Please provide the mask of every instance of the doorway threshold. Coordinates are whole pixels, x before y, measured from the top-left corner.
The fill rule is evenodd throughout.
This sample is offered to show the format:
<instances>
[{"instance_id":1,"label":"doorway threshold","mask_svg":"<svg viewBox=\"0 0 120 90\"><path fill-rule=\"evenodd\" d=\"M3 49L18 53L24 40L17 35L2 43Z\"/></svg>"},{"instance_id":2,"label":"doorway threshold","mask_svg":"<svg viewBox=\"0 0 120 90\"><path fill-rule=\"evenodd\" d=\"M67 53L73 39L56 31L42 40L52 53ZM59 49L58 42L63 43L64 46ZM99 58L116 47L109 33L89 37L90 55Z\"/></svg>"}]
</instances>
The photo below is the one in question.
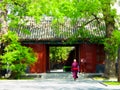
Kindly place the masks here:
<instances>
[{"instance_id":1,"label":"doorway threshold","mask_svg":"<svg viewBox=\"0 0 120 90\"><path fill-rule=\"evenodd\" d=\"M64 72L63 69L56 69L54 70L50 70L50 72Z\"/></svg>"}]
</instances>

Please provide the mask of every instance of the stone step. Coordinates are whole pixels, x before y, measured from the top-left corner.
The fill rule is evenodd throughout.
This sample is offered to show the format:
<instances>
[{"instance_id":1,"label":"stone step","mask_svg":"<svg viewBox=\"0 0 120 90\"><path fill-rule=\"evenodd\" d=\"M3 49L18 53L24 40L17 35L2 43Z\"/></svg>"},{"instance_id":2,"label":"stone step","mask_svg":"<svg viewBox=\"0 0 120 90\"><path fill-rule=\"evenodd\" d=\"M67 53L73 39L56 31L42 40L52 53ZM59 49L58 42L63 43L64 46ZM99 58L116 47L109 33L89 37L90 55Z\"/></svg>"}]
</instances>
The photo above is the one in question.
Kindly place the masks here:
<instances>
[{"instance_id":1,"label":"stone step","mask_svg":"<svg viewBox=\"0 0 120 90\"><path fill-rule=\"evenodd\" d=\"M70 72L53 72L55 73L51 72L53 73L49 72L51 73L42 73L41 76L42 79L71 79L72 77L72 73ZM78 73L79 80L80 79L89 78L87 77L91 78L89 77L100 76L104 74L96 73Z\"/></svg>"},{"instance_id":2,"label":"stone step","mask_svg":"<svg viewBox=\"0 0 120 90\"><path fill-rule=\"evenodd\" d=\"M65 79L65 78L69 79L73 76L72 75L69 71L69 74L68 72L62 73L63 72L59 73L58 72L56 73L52 73L54 72L50 73L45 73L41 74L41 78L44 79Z\"/></svg>"},{"instance_id":3,"label":"stone step","mask_svg":"<svg viewBox=\"0 0 120 90\"><path fill-rule=\"evenodd\" d=\"M50 73L46 73L32 74L26 74L25 77L31 77L35 78L48 79L71 79L72 77L72 73L70 72L48 72ZM104 74L100 73L102 74L98 73L78 73L78 77L80 77L77 79L84 79L89 77L90 78L94 76L100 76Z\"/></svg>"}]
</instances>

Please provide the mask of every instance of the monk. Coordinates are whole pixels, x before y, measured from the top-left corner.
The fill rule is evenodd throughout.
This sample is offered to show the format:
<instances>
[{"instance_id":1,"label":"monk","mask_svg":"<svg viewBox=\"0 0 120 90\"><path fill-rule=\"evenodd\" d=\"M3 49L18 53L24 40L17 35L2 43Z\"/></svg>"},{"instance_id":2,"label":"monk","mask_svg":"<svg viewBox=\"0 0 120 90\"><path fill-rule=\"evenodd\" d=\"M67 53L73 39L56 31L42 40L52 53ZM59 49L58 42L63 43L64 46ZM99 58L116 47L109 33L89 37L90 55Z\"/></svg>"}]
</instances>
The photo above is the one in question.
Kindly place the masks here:
<instances>
[{"instance_id":1,"label":"monk","mask_svg":"<svg viewBox=\"0 0 120 90\"><path fill-rule=\"evenodd\" d=\"M79 64L78 64L76 59L74 59L72 65L71 69L74 80L76 80L78 78L78 74L77 76L79 69Z\"/></svg>"}]
</instances>

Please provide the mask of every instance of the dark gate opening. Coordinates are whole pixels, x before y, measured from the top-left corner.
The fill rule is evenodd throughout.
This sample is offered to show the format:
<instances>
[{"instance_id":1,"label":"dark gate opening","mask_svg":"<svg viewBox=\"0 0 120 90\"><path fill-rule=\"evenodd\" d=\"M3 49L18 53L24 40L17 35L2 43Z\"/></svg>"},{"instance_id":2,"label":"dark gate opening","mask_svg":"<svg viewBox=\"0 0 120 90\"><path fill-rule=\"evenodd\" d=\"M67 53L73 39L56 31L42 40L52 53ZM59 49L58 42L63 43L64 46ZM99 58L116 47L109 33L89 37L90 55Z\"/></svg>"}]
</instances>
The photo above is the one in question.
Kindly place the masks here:
<instances>
[{"instance_id":1,"label":"dark gate opening","mask_svg":"<svg viewBox=\"0 0 120 90\"><path fill-rule=\"evenodd\" d=\"M69 71L66 69L70 69L68 70L70 71L71 64L74 58L76 58L76 55L75 48L76 50L75 46L50 46L49 49L49 54L50 68L50 72L64 72Z\"/></svg>"}]
</instances>

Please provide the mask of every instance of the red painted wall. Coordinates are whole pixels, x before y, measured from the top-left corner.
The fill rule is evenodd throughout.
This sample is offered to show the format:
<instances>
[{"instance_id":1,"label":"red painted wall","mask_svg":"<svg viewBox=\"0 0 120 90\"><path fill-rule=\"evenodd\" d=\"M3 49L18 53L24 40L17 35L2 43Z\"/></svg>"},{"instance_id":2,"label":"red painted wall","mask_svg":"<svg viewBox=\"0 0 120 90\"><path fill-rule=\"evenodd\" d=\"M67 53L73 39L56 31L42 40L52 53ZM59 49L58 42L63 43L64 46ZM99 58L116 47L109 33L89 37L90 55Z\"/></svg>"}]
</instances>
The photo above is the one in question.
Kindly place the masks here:
<instances>
[{"instance_id":1,"label":"red painted wall","mask_svg":"<svg viewBox=\"0 0 120 90\"><path fill-rule=\"evenodd\" d=\"M79 59L80 68L81 72L92 73L96 72L96 65L101 64L103 64L105 59L104 47L103 45L91 44L81 44L77 46L76 47L76 57L78 61ZM48 46L44 44L26 44L28 45L24 45L32 48L33 48L34 51L36 55L37 59L36 63L34 63L34 64L30 66L30 73L43 73L49 71L50 71L49 52L49 46ZM85 59L85 63L84 63L80 60L83 58Z\"/></svg>"},{"instance_id":2,"label":"red painted wall","mask_svg":"<svg viewBox=\"0 0 120 90\"><path fill-rule=\"evenodd\" d=\"M80 72L84 72L91 73L95 72L96 68L96 45L92 44L84 44L80 45L80 61L83 57L84 59L83 63L81 60L80 63L81 69L82 71Z\"/></svg>"},{"instance_id":3,"label":"red painted wall","mask_svg":"<svg viewBox=\"0 0 120 90\"><path fill-rule=\"evenodd\" d=\"M30 73L41 73L46 72L46 62L47 64L46 57L46 52L47 48L46 50L46 45L42 44L30 44L25 46L31 47L34 51L36 55L37 59L37 62L30 66Z\"/></svg>"},{"instance_id":4,"label":"red painted wall","mask_svg":"<svg viewBox=\"0 0 120 90\"><path fill-rule=\"evenodd\" d=\"M97 59L96 64L104 64L105 58L105 56L104 45L98 45L97 48Z\"/></svg>"},{"instance_id":5,"label":"red painted wall","mask_svg":"<svg viewBox=\"0 0 120 90\"><path fill-rule=\"evenodd\" d=\"M105 56L104 49L103 45L91 44L81 44L79 48L80 54L79 52L80 62L79 60L80 64L80 68L81 72L92 73L96 72L96 65L100 64L104 64L103 63L105 59ZM83 59L85 60L82 60Z\"/></svg>"}]
</instances>

